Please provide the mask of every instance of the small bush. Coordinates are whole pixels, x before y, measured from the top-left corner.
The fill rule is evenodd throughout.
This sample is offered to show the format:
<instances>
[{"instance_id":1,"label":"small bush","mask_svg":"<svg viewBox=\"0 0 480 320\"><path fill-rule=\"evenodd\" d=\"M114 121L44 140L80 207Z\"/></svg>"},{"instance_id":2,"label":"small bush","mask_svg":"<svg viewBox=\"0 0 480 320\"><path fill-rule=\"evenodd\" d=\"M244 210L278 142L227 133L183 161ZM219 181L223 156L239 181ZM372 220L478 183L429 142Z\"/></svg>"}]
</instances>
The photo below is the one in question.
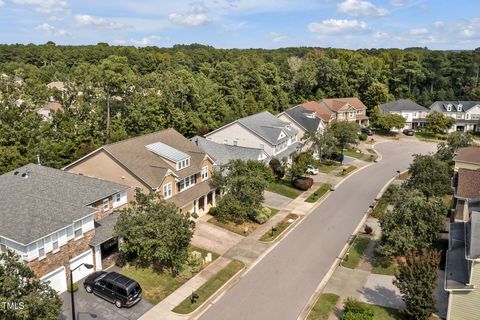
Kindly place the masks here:
<instances>
[{"instance_id":1,"label":"small bush","mask_svg":"<svg viewBox=\"0 0 480 320\"><path fill-rule=\"evenodd\" d=\"M363 133L358 135L358 139L361 141L366 141L368 138L367 134Z\"/></svg>"},{"instance_id":2,"label":"small bush","mask_svg":"<svg viewBox=\"0 0 480 320\"><path fill-rule=\"evenodd\" d=\"M74 283L73 286L73 292L76 292L78 289L78 283ZM71 287L69 284L67 288L68 292L71 292Z\"/></svg>"},{"instance_id":3,"label":"small bush","mask_svg":"<svg viewBox=\"0 0 480 320\"><path fill-rule=\"evenodd\" d=\"M305 191L309 189L313 184L314 183L312 178L308 177L299 177L301 178L297 178L294 182L294 186L298 189Z\"/></svg>"},{"instance_id":4,"label":"small bush","mask_svg":"<svg viewBox=\"0 0 480 320\"><path fill-rule=\"evenodd\" d=\"M266 215L266 216L270 217L272 213L271 209L267 207L263 207L260 211L261 211L261 213Z\"/></svg>"},{"instance_id":5,"label":"small bush","mask_svg":"<svg viewBox=\"0 0 480 320\"><path fill-rule=\"evenodd\" d=\"M282 179L285 175L286 171L285 168L279 160L275 158L273 158L269 163L269 165L273 173L277 179Z\"/></svg>"},{"instance_id":6,"label":"small bush","mask_svg":"<svg viewBox=\"0 0 480 320\"><path fill-rule=\"evenodd\" d=\"M345 302L344 312L340 320L373 320L374 314L373 310L367 305L359 301L349 298Z\"/></svg>"},{"instance_id":7,"label":"small bush","mask_svg":"<svg viewBox=\"0 0 480 320\"><path fill-rule=\"evenodd\" d=\"M268 222L269 216L264 214L265 213L259 213L254 216L255 223L256 222L260 224L264 224L267 220Z\"/></svg>"},{"instance_id":8,"label":"small bush","mask_svg":"<svg viewBox=\"0 0 480 320\"><path fill-rule=\"evenodd\" d=\"M364 230L365 233L369 235L372 234L373 230L373 228L368 225L365 225Z\"/></svg>"},{"instance_id":9,"label":"small bush","mask_svg":"<svg viewBox=\"0 0 480 320\"><path fill-rule=\"evenodd\" d=\"M218 212L218 211L217 207L212 207L210 208L208 213L213 216L216 216Z\"/></svg>"}]
</instances>

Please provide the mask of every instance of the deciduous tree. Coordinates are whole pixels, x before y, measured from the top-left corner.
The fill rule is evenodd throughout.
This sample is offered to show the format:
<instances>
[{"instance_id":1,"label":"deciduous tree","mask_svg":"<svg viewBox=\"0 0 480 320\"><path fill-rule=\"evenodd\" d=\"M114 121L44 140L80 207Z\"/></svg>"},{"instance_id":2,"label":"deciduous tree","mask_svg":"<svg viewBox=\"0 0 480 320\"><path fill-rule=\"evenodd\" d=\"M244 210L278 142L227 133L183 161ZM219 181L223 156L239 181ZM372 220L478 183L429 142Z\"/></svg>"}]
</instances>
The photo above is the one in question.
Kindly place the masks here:
<instances>
[{"instance_id":1,"label":"deciduous tree","mask_svg":"<svg viewBox=\"0 0 480 320\"><path fill-rule=\"evenodd\" d=\"M439 159L433 155L414 155L414 160L410 165L409 170L411 177L407 180L406 185L408 188L417 189L423 193L428 198L432 196L442 196L451 192L450 181L452 170L447 163Z\"/></svg>"},{"instance_id":2,"label":"deciduous tree","mask_svg":"<svg viewBox=\"0 0 480 320\"><path fill-rule=\"evenodd\" d=\"M455 119L451 117L447 116L442 113L438 112L435 112L428 114L426 118L426 129L430 131L438 134L443 132L447 130L455 124Z\"/></svg>"}]
</instances>

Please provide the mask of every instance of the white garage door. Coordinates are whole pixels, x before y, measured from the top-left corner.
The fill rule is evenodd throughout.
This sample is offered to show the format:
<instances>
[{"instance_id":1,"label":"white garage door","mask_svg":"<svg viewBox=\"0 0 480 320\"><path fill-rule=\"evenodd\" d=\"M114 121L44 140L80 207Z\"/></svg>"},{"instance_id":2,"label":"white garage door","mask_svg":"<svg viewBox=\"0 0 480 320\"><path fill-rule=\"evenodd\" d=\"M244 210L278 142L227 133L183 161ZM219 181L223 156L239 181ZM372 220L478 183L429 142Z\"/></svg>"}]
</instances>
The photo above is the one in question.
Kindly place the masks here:
<instances>
[{"instance_id":1,"label":"white garage door","mask_svg":"<svg viewBox=\"0 0 480 320\"><path fill-rule=\"evenodd\" d=\"M81 264L84 263L93 265L94 258L93 257L93 253L91 249L87 251L70 260L70 270L72 270ZM74 283L82 279L91 273L94 272L94 268L90 269L87 268L83 265L77 269L73 272L73 281Z\"/></svg>"},{"instance_id":2,"label":"white garage door","mask_svg":"<svg viewBox=\"0 0 480 320\"><path fill-rule=\"evenodd\" d=\"M48 282L49 285L55 290L60 293L65 291L67 290L67 286L66 277L65 266L64 268L63 266L48 274L41 278L41 282Z\"/></svg>"}]
</instances>

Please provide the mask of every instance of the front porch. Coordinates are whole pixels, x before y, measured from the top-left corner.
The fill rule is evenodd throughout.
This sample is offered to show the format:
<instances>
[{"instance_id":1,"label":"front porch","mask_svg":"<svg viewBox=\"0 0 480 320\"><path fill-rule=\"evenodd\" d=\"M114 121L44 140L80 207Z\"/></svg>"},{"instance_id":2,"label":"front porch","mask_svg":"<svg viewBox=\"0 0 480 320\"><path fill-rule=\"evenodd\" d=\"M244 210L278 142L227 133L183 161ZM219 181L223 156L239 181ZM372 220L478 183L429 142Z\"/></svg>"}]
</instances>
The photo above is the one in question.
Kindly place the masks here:
<instances>
[{"instance_id":1,"label":"front porch","mask_svg":"<svg viewBox=\"0 0 480 320\"><path fill-rule=\"evenodd\" d=\"M215 207L220 198L220 191L215 189L211 183L211 181L204 181L184 191L174 196L168 200L174 202L180 210L182 212L188 212L194 214L198 217L205 215L211 207Z\"/></svg>"}]
</instances>

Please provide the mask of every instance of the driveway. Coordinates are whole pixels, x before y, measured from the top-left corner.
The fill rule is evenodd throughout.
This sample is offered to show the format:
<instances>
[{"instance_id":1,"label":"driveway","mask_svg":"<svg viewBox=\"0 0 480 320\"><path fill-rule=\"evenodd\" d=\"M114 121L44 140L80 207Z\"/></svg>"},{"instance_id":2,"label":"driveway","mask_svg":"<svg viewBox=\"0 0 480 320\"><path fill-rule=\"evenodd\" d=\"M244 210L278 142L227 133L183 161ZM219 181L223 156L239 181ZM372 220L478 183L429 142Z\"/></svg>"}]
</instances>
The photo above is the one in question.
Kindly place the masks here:
<instances>
[{"instance_id":1,"label":"driveway","mask_svg":"<svg viewBox=\"0 0 480 320\"><path fill-rule=\"evenodd\" d=\"M412 154L433 152L436 148L436 144L399 140L379 144L375 147L383 156L382 160L351 175L310 214L303 219L298 225L261 260L253 268L249 270L233 288L227 292L200 317L204 320L255 320L260 319L295 320L326 274L360 222L368 208L387 181L396 175L396 171L407 169L412 160Z\"/></svg>"},{"instance_id":2,"label":"driveway","mask_svg":"<svg viewBox=\"0 0 480 320\"><path fill-rule=\"evenodd\" d=\"M265 206L281 210L282 209L289 203L293 200L292 199L281 195L279 194L267 191L264 191L264 204Z\"/></svg>"},{"instance_id":3,"label":"driveway","mask_svg":"<svg viewBox=\"0 0 480 320\"><path fill-rule=\"evenodd\" d=\"M152 307L154 306L143 298L140 302L130 308L118 308L113 304L93 294L90 294L86 292L83 286L83 280L78 282L79 288L74 295L75 299L76 319L81 320L93 319L98 320L130 320L137 319ZM65 292L59 295L63 303L62 308L62 313L59 318L61 320L72 320L71 309L71 300L69 292ZM108 269L108 271L119 271L112 268Z\"/></svg>"},{"instance_id":4,"label":"driveway","mask_svg":"<svg viewBox=\"0 0 480 320\"><path fill-rule=\"evenodd\" d=\"M197 219L194 234L192 240L193 245L210 251L215 252L221 255L223 254L243 239L243 237L237 234L216 226L202 219Z\"/></svg>"}]
</instances>

